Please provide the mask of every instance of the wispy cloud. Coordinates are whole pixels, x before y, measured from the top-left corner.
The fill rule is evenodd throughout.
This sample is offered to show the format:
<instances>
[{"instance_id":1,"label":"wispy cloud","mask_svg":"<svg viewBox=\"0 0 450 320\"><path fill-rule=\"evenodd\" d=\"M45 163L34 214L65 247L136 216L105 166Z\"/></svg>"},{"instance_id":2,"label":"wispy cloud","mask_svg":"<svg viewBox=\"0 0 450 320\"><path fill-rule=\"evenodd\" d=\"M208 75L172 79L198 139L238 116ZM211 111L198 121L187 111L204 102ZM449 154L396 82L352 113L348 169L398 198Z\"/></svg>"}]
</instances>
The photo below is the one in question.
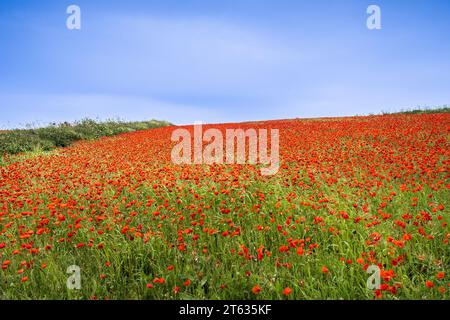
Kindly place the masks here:
<instances>
[{"instance_id":1,"label":"wispy cloud","mask_svg":"<svg viewBox=\"0 0 450 320\"><path fill-rule=\"evenodd\" d=\"M83 24L82 32L75 34L65 30L42 27L34 30L39 46L33 48L36 57L42 57L41 62L23 83L22 91L16 89L13 94L0 94L0 104L17 110L9 120L8 126L19 124L15 119L22 119L21 123L45 121L60 121L83 117L121 117L129 119L141 119L149 116L169 120L178 124L191 123L196 120L211 122L251 120L258 117L255 113L269 107L271 101L279 100L282 93L289 89L286 80L294 65L299 65L299 53L281 42L275 36L256 31L248 27L218 20L192 17L188 19L166 19L143 15L119 15L105 14ZM236 108L240 108L240 112L236 113Z\"/></svg>"},{"instance_id":2,"label":"wispy cloud","mask_svg":"<svg viewBox=\"0 0 450 320\"><path fill-rule=\"evenodd\" d=\"M280 82L293 65L298 65L299 52L284 45L275 38L242 26L216 20L195 18L181 20L156 18L149 16L106 15L96 19L94 25L89 25L83 31L95 40L81 48L74 48L72 57L66 57L73 76L88 83L90 87L106 86L121 91L139 91L158 95L171 94L247 95L263 88L277 87L275 79L279 78ZM280 85L279 90L286 84Z\"/></svg>"},{"instance_id":3,"label":"wispy cloud","mask_svg":"<svg viewBox=\"0 0 450 320\"><path fill-rule=\"evenodd\" d=\"M0 41L4 44L0 53L0 126L9 123L26 123L40 118L43 122L71 120L87 116L104 118L119 117L128 119L152 117L166 119L180 124L198 120L213 122L241 121L279 118L360 114L417 105L441 105L449 102L450 94L447 88L450 82L448 53L448 3L443 1L433 11L425 5L408 5L411 15L405 14L403 5L382 0L384 26L381 31L371 32L365 26L366 5L356 0L343 3L296 1L266 2L255 7L257 2L226 5L221 2L202 1L201 10L189 4L168 5L160 1L95 2L80 0L82 9L82 30L73 32L65 29L65 5L46 2L25 1L23 6L10 2L0 3Z\"/></svg>"}]
</instances>

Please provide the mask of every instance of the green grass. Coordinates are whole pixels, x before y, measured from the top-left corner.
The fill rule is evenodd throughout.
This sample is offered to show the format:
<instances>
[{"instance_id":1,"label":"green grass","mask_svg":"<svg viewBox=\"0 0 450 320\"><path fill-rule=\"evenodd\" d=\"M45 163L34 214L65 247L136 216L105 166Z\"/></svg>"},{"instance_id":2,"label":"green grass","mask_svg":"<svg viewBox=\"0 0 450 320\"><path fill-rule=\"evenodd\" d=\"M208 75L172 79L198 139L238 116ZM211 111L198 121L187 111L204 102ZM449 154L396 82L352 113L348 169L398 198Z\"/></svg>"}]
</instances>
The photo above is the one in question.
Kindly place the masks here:
<instances>
[{"instance_id":1,"label":"green grass","mask_svg":"<svg viewBox=\"0 0 450 320\"><path fill-rule=\"evenodd\" d=\"M68 123L56 124L41 128L31 129L20 129L5 131L0 133L0 155L12 155L27 152L43 152L52 150L59 147L66 147L79 140L88 140L97 139L101 137L116 135L122 133L148 129L171 125L170 122L153 120L149 121L131 122L114 121L98 122L89 119L85 119L73 124ZM0 164L6 160L0 160Z\"/></svg>"},{"instance_id":2,"label":"green grass","mask_svg":"<svg viewBox=\"0 0 450 320\"><path fill-rule=\"evenodd\" d=\"M447 104L443 106L435 107L419 107L407 109L403 109L398 112L385 112L387 111L381 112L384 114L382 115L395 114L422 114L443 113L450 113L450 108Z\"/></svg>"},{"instance_id":3,"label":"green grass","mask_svg":"<svg viewBox=\"0 0 450 320\"><path fill-rule=\"evenodd\" d=\"M20 259L15 259L9 270L0 270L0 299L88 299L92 297L115 299L283 299L282 289L287 286L294 288L293 299L373 299L373 291L366 288L367 273L355 261L365 251L364 240L373 232L401 237L401 233L394 228L392 222L382 224L370 230L363 224L349 223L323 212L324 224L340 229L340 234L336 236L321 231L321 227L313 224L314 210L298 206L295 211L294 218L305 217L305 222L298 224L298 236L311 237L313 242L320 244L320 249L309 255L297 256L292 248L289 256L278 253L279 246L287 241L277 230L276 225L284 225L287 214L270 215L280 194L299 193L296 186L282 187L281 182L273 181L272 185L257 184L249 185L246 193L250 196L242 198L236 205L251 206L253 202L257 203L250 195L263 189L267 196L260 213L252 212L241 215L236 213L226 216L242 229L241 235L231 238L222 236L220 231L212 236L201 232L198 242L208 243L208 253L202 253L201 247L186 254L170 248L167 243L177 243L179 227L169 219L161 220L145 212L149 208L141 207L133 209L138 213L131 226L146 225L150 222L162 224L158 230L164 237L152 237L145 243L140 239L129 240L117 227L100 236L105 248L98 250L96 245L75 250L74 245L80 242L87 244L94 234L88 230L99 226L94 222L83 221L83 226L72 242L57 243L58 236L64 237L72 220L65 221L59 226L61 234L55 233L50 254L34 256L32 261L36 267L45 262L47 266L44 270L35 269L26 273L34 280L20 285L21 276L12 271L19 268ZM396 272L396 277L390 283L401 282L402 286L396 296L384 292L384 298L397 299L445 299L449 297L423 287L425 280L432 277L443 268L435 265L434 261L441 258L444 266L449 264L447 249L442 244L442 230L437 225L428 231L439 236L430 242L417 237L400 251L410 253L409 257ZM213 205L205 213L204 226L213 226L222 231L229 229L223 215L218 212L221 205L209 188L192 184L185 186L182 203L175 206L175 211L184 211L186 204L197 202L196 198L188 190L194 188L202 200ZM77 264L81 269L82 290L66 290L66 267ZM264 257L262 261L247 260L237 254L242 244L247 245L252 255L261 243L272 253L273 257ZM155 192L152 187L141 187L138 193L123 192L128 201L145 201L146 197L157 198L162 195ZM409 199L416 194L403 193L395 207L395 218L408 209ZM380 257L390 250L388 243L382 243L373 249ZM435 194L433 200L449 205L444 191ZM151 290L145 287L156 277L164 277L165 284L155 284ZM334 204L336 209L354 210L346 201ZM279 212L290 210L292 204L283 199ZM171 191L163 196L171 203L176 203L176 196ZM259 284L263 291L257 296L250 292L255 284ZM127 210L120 197L117 201L117 207L122 213ZM427 197L421 197L417 205L427 209ZM353 260L351 265L338 261L338 256ZM292 264L292 268L275 265L275 261ZM238 199L242 194L236 189L229 196ZM271 227L266 231L256 231L259 224ZM325 196L335 196L332 190L322 189ZM328 266L330 274L322 274L321 266ZM190 287L184 287L182 283L188 278L192 281ZM426 264L417 258L422 254L426 255ZM391 263L387 257L380 261L387 266ZM377 197L370 201L375 206L381 198ZM182 289L177 295L173 291L176 285ZM120 213L116 218L128 218L127 214ZM170 265L175 267L171 272L165 268ZM36 247L49 243L35 243ZM425 265L423 270L418 269L418 265ZM195 246L195 241L189 241L190 245ZM105 266L106 261L111 263L110 267ZM390 193L391 189L380 191ZM219 284L227 284L223 289ZM307 193L302 198L309 198Z\"/></svg>"}]
</instances>

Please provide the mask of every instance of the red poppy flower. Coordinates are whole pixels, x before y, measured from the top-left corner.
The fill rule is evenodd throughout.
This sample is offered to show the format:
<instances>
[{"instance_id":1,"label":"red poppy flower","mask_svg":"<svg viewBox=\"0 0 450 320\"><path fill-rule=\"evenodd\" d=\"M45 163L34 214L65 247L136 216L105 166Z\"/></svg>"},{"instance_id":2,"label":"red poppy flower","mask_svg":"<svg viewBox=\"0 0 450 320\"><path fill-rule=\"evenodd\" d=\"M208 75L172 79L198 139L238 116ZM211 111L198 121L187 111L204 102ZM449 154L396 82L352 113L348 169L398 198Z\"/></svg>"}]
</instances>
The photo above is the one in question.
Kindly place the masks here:
<instances>
[{"instance_id":1,"label":"red poppy flower","mask_svg":"<svg viewBox=\"0 0 450 320\"><path fill-rule=\"evenodd\" d=\"M153 283L165 284L163 283L165 283L165 279L161 277L161 278L156 277L153 281Z\"/></svg>"},{"instance_id":2,"label":"red poppy flower","mask_svg":"<svg viewBox=\"0 0 450 320\"><path fill-rule=\"evenodd\" d=\"M292 293L292 289L288 287L287 287L283 289L282 293L284 296L288 296Z\"/></svg>"},{"instance_id":3,"label":"red poppy flower","mask_svg":"<svg viewBox=\"0 0 450 320\"><path fill-rule=\"evenodd\" d=\"M255 285L252 289L252 291L251 289L252 293L256 295L256 294L260 293L261 289L259 285Z\"/></svg>"}]
</instances>

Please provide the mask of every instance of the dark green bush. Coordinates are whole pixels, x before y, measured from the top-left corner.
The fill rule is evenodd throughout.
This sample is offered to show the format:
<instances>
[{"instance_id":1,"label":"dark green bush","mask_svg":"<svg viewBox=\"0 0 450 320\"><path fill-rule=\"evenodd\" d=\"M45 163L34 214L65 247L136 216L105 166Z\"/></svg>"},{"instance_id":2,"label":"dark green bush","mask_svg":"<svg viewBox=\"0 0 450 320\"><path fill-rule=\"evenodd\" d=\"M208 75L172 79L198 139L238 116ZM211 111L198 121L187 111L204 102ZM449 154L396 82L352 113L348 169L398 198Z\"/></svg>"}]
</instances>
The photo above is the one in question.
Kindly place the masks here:
<instances>
[{"instance_id":1,"label":"dark green bush","mask_svg":"<svg viewBox=\"0 0 450 320\"><path fill-rule=\"evenodd\" d=\"M43 128L23 130L12 130L0 133L0 156L4 154L14 154L31 151L38 149L45 151L51 150L57 147L66 147L79 140L86 140L97 139L101 137L116 135L122 133L148 129L172 125L168 122L155 120L138 122L129 122L115 121L99 122L89 119L85 119L74 124L64 123L57 125L56 124Z\"/></svg>"},{"instance_id":2,"label":"dark green bush","mask_svg":"<svg viewBox=\"0 0 450 320\"><path fill-rule=\"evenodd\" d=\"M35 131L40 139L45 140L51 141L56 147L67 147L75 141L82 139L82 135L69 127L58 127L52 126L50 127L36 129Z\"/></svg>"},{"instance_id":3,"label":"dark green bush","mask_svg":"<svg viewBox=\"0 0 450 320\"><path fill-rule=\"evenodd\" d=\"M26 130L16 130L0 134L0 154L12 154L29 151L39 148L43 150L49 150L54 149L55 145L52 141L45 139L41 138L34 132Z\"/></svg>"}]
</instances>

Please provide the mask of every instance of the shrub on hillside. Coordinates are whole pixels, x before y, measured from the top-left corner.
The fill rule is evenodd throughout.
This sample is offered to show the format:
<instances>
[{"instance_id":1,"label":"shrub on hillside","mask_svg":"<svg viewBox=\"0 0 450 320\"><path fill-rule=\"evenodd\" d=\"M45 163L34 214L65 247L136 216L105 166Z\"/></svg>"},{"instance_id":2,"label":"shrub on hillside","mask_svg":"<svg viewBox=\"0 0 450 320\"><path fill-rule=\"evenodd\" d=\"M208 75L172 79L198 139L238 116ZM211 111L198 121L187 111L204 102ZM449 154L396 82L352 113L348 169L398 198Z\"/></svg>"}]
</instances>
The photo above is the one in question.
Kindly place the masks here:
<instances>
[{"instance_id":1,"label":"shrub on hillside","mask_svg":"<svg viewBox=\"0 0 450 320\"><path fill-rule=\"evenodd\" d=\"M40 139L43 140L51 141L55 147L67 147L75 141L79 140L83 138L79 133L75 132L72 128L68 127L63 127L49 126L51 127L42 128L34 130L37 134Z\"/></svg>"},{"instance_id":2,"label":"shrub on hillside","mask_svg":"<svg viewBox=\"0 0 450 320\"><path fill-rule=\"evenodd\" d=\"M66 122L61 124L53 124L47 127L35 129L21 130L11 130L0 133L0 156L3 154L14 154L36 150L37 149L45 151L49 151L57 147L66 147L79 140L86 140L97 139L101 137L117 135L117 134L171 125L169 122L156 120L137 122L129 122L115 121L99 122L89 119L85 119L72 124Z\"/></svg>"}]
</instances>

